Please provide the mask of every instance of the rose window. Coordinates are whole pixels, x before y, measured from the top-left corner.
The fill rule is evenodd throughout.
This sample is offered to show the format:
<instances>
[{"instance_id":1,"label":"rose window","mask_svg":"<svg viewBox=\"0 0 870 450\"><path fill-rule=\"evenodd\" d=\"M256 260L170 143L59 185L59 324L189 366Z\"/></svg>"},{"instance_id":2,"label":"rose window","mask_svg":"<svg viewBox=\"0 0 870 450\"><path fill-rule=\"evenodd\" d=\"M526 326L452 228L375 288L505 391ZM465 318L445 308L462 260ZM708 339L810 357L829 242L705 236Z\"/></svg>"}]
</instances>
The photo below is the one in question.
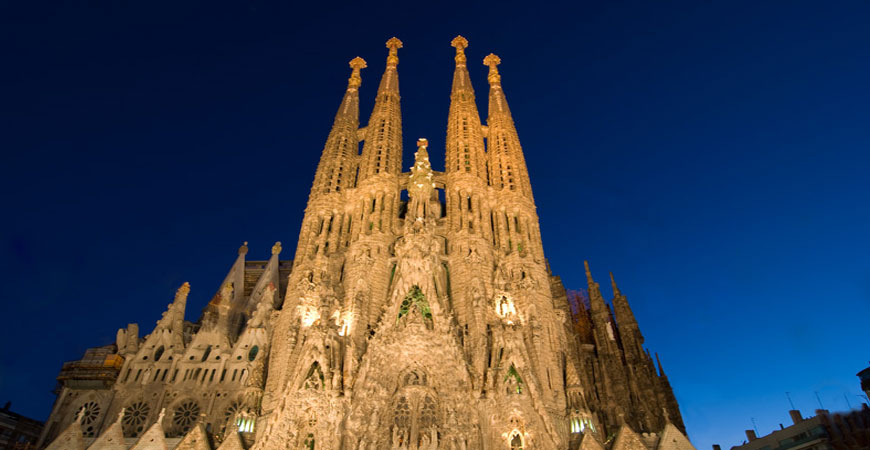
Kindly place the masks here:
<instances>
[{"instance_id":1,"label":"rose window","mask_svg":"<svg viewBox=\"0 0 870 450\"><path fill-rule=\"evenodd\" d=\"M82 426L83 433L85 437L94 437L96 431L94 426L96 421L100 414L101 410L100 405L92 401L83 404L77 411L77 416L80 417L80 422Z\"/></svg>"},{"instance_id":2,"label":"rose window","mask_svg":"<svg viewBox=\"0 0 870 450\"><path fill-rule=\"evenodd\" d=\"M194 401L188 401L181 404L175 411L172 421L175 428L183 434L190 430L192 426L198 418L200 410L199 406Z\"/></svg>"},{"instance_id":3,"label":"rose window","mask_svg":"<svg viewBox=\"0 0 870 450\"><path fill-rule=\"evenodd\" d=\"M133 437L137 437L144 431L144 427L150 411L150 406L144 402L136 402L127 407L122 418L122 425L124 430L124 434Z\"/></svg>"}]
</instances>

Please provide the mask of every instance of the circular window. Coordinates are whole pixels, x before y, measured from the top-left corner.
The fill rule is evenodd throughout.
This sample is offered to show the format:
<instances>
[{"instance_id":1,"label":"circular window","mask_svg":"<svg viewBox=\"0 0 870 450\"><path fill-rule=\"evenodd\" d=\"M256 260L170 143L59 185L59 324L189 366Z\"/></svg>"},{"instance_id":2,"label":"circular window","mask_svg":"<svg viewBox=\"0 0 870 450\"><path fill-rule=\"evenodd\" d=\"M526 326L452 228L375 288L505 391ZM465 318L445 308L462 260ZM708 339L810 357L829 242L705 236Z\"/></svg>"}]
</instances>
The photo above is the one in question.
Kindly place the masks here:
<instances>
[{"instance_id":1,"label":"circular window","mask_svg":"<svg viewBox=\"0 0 870 450\"><path fill-rule=\"evenodd\" d=\"M144 430L145 424L147 420L150 409L149 405L144 402L137 402L128 406L125 410L122 419L122 424L125 436L138 437Z\"/></svg>"},{"instance_id":2,"label":"circular window","mask_svg":"<svg viewBox=\"0 0 870 450\"><path fill-rule=\"evenodd\" d=\"M94 426L96 421L100 414L101 410L100 405L92 401L83 404L77 411L77 417L81 417L80 422L82 427L83 433L85 437L94 437L96 431Z\"/></svg>"},{"instance_id":3,"label":"circular window","mask_svg":"<svg viewBox=\"0 0 870 450\"><path fill-rule=\"evenodd\" d=\"M192 401L186 401L176 408L173 418L173 424L182 435L191 429L192 426L198 418L200 410L199 405Z\"/></svg>"}]
</instances>

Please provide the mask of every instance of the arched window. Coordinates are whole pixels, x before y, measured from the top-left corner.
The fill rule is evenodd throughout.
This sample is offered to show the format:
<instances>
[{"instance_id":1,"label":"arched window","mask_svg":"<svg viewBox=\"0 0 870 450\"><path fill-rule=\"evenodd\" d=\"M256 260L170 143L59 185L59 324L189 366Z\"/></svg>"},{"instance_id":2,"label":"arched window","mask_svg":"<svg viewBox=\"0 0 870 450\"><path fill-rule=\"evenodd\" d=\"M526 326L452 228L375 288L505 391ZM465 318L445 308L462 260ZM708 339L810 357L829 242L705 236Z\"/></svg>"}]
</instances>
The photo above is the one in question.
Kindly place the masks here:
<instances>
[{"instance_id":1,"label":"arched window","mask_svg":"<svg viewBox=\"0 0 870 450\"><path fill-rule=\"evenodd\" d=\"M510 440L510 450L524 450L524 447L522 437L517 431L512 436Z\"/></svg>"},{"instance_id":2,"label":"arched window","mask_svg":"<svg viewBox=\"0 0 870 450\"><path fill-rule=\"evenodd\" d=\"M250 350L248 354L248 359L249 361L253 361L256 359L259 349L257 345L254 345Z\"/></svg>"},{"instance_id":3,"label":"arched window","mask_svg":"<svg viewBox=\"0 0 870 450\"><path fill-rule=\"evenodd\" d=\"M212 346L210 344L206 349L202 356L201 361L206 361L212 350Z\"/></svg>"},{"instance_id":4,"label":"arched window","mask_svg":"<svg viewBox=\"0 0 870 450\"><path fill-rule=\"evenodd\" d=\"M410 313L415 309L419 312L424 319L431 320L432 316L430 307L421 289L416 285L414 285L406 296L401 304L397 320Z\"/></svg>"},{"instance_id":5,"label":"arched window","mask_svg":"<svg viewBox=\"0 0 870 450\"><path fill-rule=\"evenodd\" d=\"M522 379L519 374L514 365L512 364L509 369L503 381L504 381L506 393L509 395L514 394L523 394L523 383Z\"/></svg>"},{"instance_id":6,"label":"arched window","mask_svg":"<svg viewBox=\"0 0 870 450\"><path fill-rule=\"evenodd\" d=\"M164 350L164 346L159 346L161 347L158 347L154 354L154 361L159 361L163 354L165 349Z\"/></svg>"},{"instance_id":7,"label":"arched window","mask_svg":"<svg viewBox=\"0 0 870 450\"><path fill-rule=\"evenodd\" d=\"M301 447L305 450L314 450L315 448L315 439L313 434L309 433L303 443L303 447Z\"/></svg>"},{"instance_id":8,"label":"arched window","mask_svg":"<svg viewBox=\"0 0 870 450\"><path fill-rule=\"evenodd\" d=\"M303 384L303 389L312 389L317 390L324 389L325 384L325 380L324 375L320 366L319 362L316 361L312 363L305 380Z\"/></svg>"}]
</instances>

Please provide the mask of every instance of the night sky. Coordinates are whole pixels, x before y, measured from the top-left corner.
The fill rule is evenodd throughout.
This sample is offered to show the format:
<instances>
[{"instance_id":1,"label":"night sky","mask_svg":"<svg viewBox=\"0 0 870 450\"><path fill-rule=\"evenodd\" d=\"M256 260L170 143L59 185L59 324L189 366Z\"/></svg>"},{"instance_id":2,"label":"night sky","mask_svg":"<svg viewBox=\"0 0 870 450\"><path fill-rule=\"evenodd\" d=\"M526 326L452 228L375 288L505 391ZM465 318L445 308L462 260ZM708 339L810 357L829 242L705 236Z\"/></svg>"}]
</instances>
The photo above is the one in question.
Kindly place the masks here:
<instances>
[{"instance_id":1,"label":"night sky","mask_svg":"<svg viewBox=\"0 0 870 450\"><path fill-rule=\"evenodd\" d=\"M399 53L406 170L418 137L428 137L435 170L442 170L454 50L448 43L459 33L469 39L469 66L482 115L486 115L486 69L480 61L491 51L503 58L500 73L527 158L548 261L568 288L585 288L584 258L609 296L608 270L614 272L638 319L648 347L659 354L679 400L690 438L699 449L740 444L754 417L761 435L788 423L786 391L806 416L820 405L836 412L860 405L858 371L868 366L870 329L870 176L870 116L870 3L802 1L573 2L571 9L542 2L428 2L306 2L306 6L257 2L68 2L59 4L19 1L0 5L0 146L2 150L0 260L4 297L0 314L0 403L11 400L15 411L44 420L52 407L54 379L63 361L78 359L87 347L112 343L117 329L135 321L148 334L182 281L193 285L186 319L194 321L227 272L242 241L250 241L249 259L267 259L274 241L284 242L284 259L292 257L315 168L349 75L348 60L364 56L361 121L366 123L387 53L383 42L395 35L405 42Z\"/></svg>"}]
</instances>

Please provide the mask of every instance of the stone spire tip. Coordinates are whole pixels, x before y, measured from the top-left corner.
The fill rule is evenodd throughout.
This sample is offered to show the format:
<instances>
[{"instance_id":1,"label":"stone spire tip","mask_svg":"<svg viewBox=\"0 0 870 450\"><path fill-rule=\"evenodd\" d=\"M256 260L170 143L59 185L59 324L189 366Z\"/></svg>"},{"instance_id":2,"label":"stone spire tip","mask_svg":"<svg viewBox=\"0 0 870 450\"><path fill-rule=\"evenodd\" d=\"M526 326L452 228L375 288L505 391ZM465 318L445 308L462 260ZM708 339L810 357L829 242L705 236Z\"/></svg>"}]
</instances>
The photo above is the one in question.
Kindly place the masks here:
<instances>
[{"instance_id":1,"label":"stone spire tip","mask_svg":"<svg viewBox=\"0 0 870 450\"><path fill-rule=\"evenodd\" d=\"M279 254L282 250L281 242L279 241L272 246L271 253L272 255L276 255Z\"/></svg>"},{"instance_id":2,"label":"stone spire tip","mask_svg":"<svg viewBox=\"0 0 870 450\"><path fill-rule=\"evenodd\" d=\"M456 47L456 53L455 60L458 66L464 66L466 63L466 57L464 53L464 49L468 47L468 41L463 36L459 35L451 41L451 46Z\"/></svg>"},{"instance_id":3,"label":"stone spire tip","mask_svg":"<svg viewBox=\"0 0 870 450\"><path fill-rule=\"evenodd\" d=\"M621 294L618 287L613 274L614 273L610 272L610 277L612 285L614 296L620 296Z\"/></svg>"},{"instance_id":4,"label":"stone spire tip","mask_svg":"<svg viewBox=\"0 0 870 450\"><path fill-rule=\"evenodd\" d=\"M358 88L361 84L362 80L360 74L360 70L367 67L366 61L360 57L356 57L351 60L349 64L352 69L352 73L348 81L348 89L350 90Z\"/></svg>"},{"instance_id":5,"label":"stone spire tip","mask_svg":"<svg viewBox=\"0 0 870 450\"><path fill-rule=\"evenodd\" d=\"M248 241L244 241L243 245L239 248L238 253L240 255L245 255L248 251Z\"/></svg>"},{"instance_id":6,"label":"stone spire tip","mask_svg":"<svg viewBox=\"0 0 870 450\"><path fill-rule=\"evenodd\" d=\"M397 52L398 49L403 47L402 41L395 37L393 37L386 42L386 46L389 50L389 54L387 60L387 67L396 67L399 61L398 59Z\"/></svg>"},{"instance_id":7,"label":"stone spire tip","mask_svg":"<svg viewBox=\"0 0 870 450\"><path fill-rule=\"evenodd\" d=\"M391 37L386 43L386 47L391 50L391 52L403 47L403 44L401 40L395 37Z\"/></svg>"},{"instance_id":8,"label":"stone spire tip","mask_svg":"<svg viewBox=\"0 0 870 450\"><path fill-rule=\"evenodd\" d=\"M496 55L491 53L484 58L484 65L488 66L490 70L489 71L488 80L491 85L495 86L500 84L500 76L497 67L501 62L500 58Z\"/></svg>"},{"instance_id":9,"label":"stone spire tip","mask_svg":"<svg viewBox=\"0 0 870 450\"><path fill-rule=\"evenodd\" d=\"M189 282L184 282L178 289L175 296L176 300L182 299L186 299L187 296L190 290L190 286Z\"/></svg>"}]
</instances>

